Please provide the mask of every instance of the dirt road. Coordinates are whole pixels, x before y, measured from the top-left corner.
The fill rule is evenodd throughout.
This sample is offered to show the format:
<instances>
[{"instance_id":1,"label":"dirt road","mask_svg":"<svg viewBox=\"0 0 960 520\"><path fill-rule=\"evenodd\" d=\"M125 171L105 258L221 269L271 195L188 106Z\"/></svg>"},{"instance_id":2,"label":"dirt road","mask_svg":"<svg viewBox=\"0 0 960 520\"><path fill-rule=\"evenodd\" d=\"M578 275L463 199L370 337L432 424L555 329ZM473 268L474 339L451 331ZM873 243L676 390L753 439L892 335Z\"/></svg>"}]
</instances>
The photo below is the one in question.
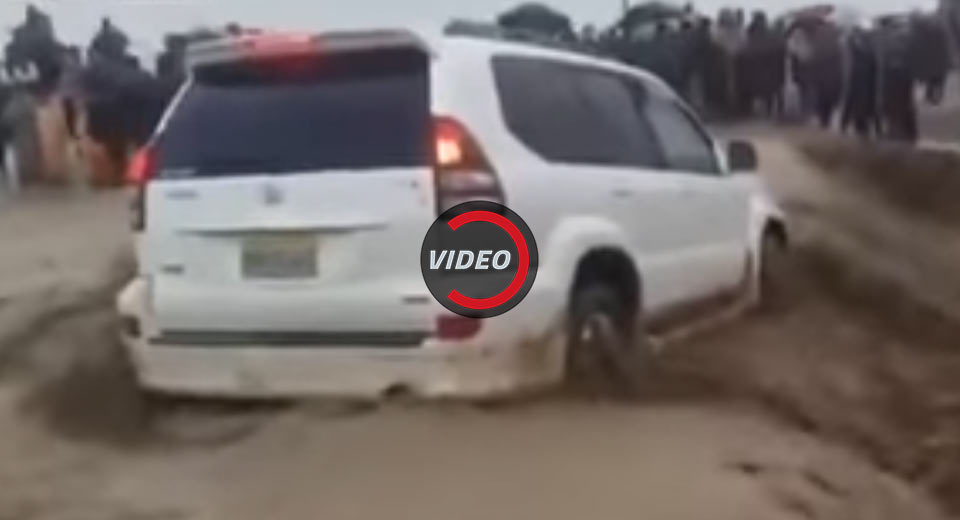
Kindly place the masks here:
<instances>
[{"instance_id":1,"label":"dirt road","mask_svg":"<svg viewBox=\"0 0 960 520\"><path fill-rule=\"evenodd\" d=\"M761 147L772 185L785 199L798 228L798 258L787 304L782 309L748 316L671 348L657 364L643 403L593 403L557 396L495 408L455 405L387 406L377 409L318 403L242 409L195 404L172 408L148 408L133 391L113 340L109 295L124 267L124 203L116 194L65 203L34 200L0 211L0 299L0 388L0 519L136 519L469 518L826 519L946 519L930 495L950 492L956 469L930 460L955 460L953 423L930 411L931 403L952 398L948 369L959 365L941 340L948 341L954 282L948 275L957 258L954 246L930 247L927 242L956 236L951 228L897 212L853 182L822 174L789 146L771 140ZM18 220L32 226L30 245L9 255L6 244L24 240ZM903 321L892 319L888 307L909 313Z\"/></svg>"}]
</instances>

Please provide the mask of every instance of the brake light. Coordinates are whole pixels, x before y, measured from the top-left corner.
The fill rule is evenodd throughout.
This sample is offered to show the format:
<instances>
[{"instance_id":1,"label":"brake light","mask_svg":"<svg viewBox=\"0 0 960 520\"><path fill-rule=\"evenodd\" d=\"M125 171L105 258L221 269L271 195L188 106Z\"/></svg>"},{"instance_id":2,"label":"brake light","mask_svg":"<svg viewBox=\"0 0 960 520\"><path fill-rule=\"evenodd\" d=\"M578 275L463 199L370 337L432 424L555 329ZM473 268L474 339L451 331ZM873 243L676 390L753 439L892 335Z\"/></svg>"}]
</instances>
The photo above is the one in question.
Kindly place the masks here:
<instances>
[{"instance_id":1,"label":"brake light","mask_svg":"<svg viewBox=\"0 0 960 520\"><path fill-rule=\"evenodd\" d=\"M436 139L436 146L437 164L441 167L447 167L458 164L463 162L464 153L460 142L455 137L442 135L438 135Z\"/></svg>"},{"instance_id":2,"label":"brake light","mask_svg":"<svg viewBox=\"0 0 960 520\"><path fill-rule=\"evenodd\" d=\"M146 186L156 173L156 156L155 149L148 145L136 152L129 162L126 175L127 182L135 187L134 197L131 203L131 226L134 231L144 231L146 219Z\"/></svg>"},{"instance_id":3,"label":"brake light","mask_svg":"<svg viewBox=\"0 0 960 520\"><path fill-rule=\"evenodd\" d=\"M272 59L283 56L288 57L320 54L319 41L316 35L293 33L274 33L272 34L262 34L240 40L236 45L244 57L251 60Z\"/></svg>"},{"instance_id":4,"label":"brake light","mask_svg":"<svg viewBox=\"0 0 960 520\"><path fill-rule=\"evenodd\" d=\"M474 337L479 333L482 325L482 320L458 316L446 315L437 318L437 338L441 340L449 340L451 341L464 340Z\"/></svg>"},{"instance_id":5,"label":"brake light","mask_svg":"<svg viewBox=\"0 0 960 520\"><path fill-rule=\"evenodd\" d=\"M505 200L497 175L477 142L465 127L455 119L448 117L434 117L434 161L435 181L438 215L463 202L476 201L488 201L504 204Z\"/></svg>"},{"instance_id":6,"label":"brake light","mask_svg":"<svg viewBox=\"0 0 960 520\"><path fill-rule=\"evenodd\" d=\"M128 183L134 185L142 185L149 181L155 173L156 159L153 148L149 146L145 146L136 152L130 160L127 168L126 177Z\"/></svg>"}]
</instances>

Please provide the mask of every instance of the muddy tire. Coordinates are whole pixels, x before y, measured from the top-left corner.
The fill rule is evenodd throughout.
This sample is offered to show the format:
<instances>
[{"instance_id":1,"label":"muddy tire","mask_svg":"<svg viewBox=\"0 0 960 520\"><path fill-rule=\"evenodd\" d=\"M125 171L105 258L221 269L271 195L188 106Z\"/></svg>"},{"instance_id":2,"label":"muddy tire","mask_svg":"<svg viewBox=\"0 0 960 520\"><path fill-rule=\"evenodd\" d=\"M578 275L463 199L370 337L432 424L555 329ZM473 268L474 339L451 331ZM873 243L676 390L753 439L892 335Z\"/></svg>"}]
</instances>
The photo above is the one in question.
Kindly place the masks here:
<instances>
[{"instance_id":1,"label":"muddy tire","mask_svg":"<svg viewBox=\"0 0 960 520\"><path fill-rule=\"evenodd\" d=\"M603 285L591 285L576 291L571 306L567 335L567 384L574 392L593 397L632 397L636 395L644 372L649 366L649 350L637 337L636 319L624 305L613 288Z\"/></svg>"},{"instance_id":2,"label":"muddy tire","mask_svg":"<svg viewBox=\"0 0 960 520\"><path fill-rule=\"evenodd\" d=\"M776 232L768 231L764 234L760 247L760 264L756 281L757 286L756 293L759 305L762 309L775 310L781 308L786 298L787 288L791 280L791 267L785 238Z\"/></svg>"}]
</instances>

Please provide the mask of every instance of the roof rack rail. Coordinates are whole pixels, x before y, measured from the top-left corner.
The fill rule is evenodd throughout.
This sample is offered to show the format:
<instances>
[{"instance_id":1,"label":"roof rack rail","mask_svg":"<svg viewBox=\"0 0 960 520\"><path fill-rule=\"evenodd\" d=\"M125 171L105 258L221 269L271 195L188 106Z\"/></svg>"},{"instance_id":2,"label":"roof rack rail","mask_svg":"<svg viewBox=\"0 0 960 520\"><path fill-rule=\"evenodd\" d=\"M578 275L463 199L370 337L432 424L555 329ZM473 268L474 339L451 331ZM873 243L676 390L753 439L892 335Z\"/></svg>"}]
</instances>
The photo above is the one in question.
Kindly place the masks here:
<instances>
[{"instance_id":1,"label":"roof rack rail","mask_svg":"<svg viewBox=\"0 0 960 520\"><path fill-rule=\"evenodd\" d=\"M598 50L582 44L576 41L568 41L551 38L537 31L502 27L498 24L461 19L454 19L444 27L444 34L448 36L459 36L525 44L541 47L596 56L606 56Z\"/></svg>"}]
</instances>

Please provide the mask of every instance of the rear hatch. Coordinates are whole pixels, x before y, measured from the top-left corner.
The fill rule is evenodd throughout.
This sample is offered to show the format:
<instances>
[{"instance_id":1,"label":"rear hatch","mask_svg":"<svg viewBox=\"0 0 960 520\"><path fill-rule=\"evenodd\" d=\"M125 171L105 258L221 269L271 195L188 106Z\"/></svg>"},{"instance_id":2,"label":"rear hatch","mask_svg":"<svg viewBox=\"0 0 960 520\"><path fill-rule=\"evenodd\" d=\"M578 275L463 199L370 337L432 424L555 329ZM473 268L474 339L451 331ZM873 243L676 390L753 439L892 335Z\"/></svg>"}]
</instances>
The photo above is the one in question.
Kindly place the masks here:
<instances>
[{"instance_id":1,"label":"rear hatch","mask_svg":"<svg viewBox=\"0 0 960 520\"><path fill-rule=\"evenodd\" d=\"M429 299L419 269L419 250L425 232L435 217L430 156L429 56L421 46L392 43L386 47L349 45L339 52L312 39L307 46L283 47L283 51L203 64L195 68L193 78L158 133L154 144L156 175L147 187L143 266L153 280L152 301L158 325L166 340L174 343L329 344L416 344L430 328Z\"/></svg>"}]
</instances>

